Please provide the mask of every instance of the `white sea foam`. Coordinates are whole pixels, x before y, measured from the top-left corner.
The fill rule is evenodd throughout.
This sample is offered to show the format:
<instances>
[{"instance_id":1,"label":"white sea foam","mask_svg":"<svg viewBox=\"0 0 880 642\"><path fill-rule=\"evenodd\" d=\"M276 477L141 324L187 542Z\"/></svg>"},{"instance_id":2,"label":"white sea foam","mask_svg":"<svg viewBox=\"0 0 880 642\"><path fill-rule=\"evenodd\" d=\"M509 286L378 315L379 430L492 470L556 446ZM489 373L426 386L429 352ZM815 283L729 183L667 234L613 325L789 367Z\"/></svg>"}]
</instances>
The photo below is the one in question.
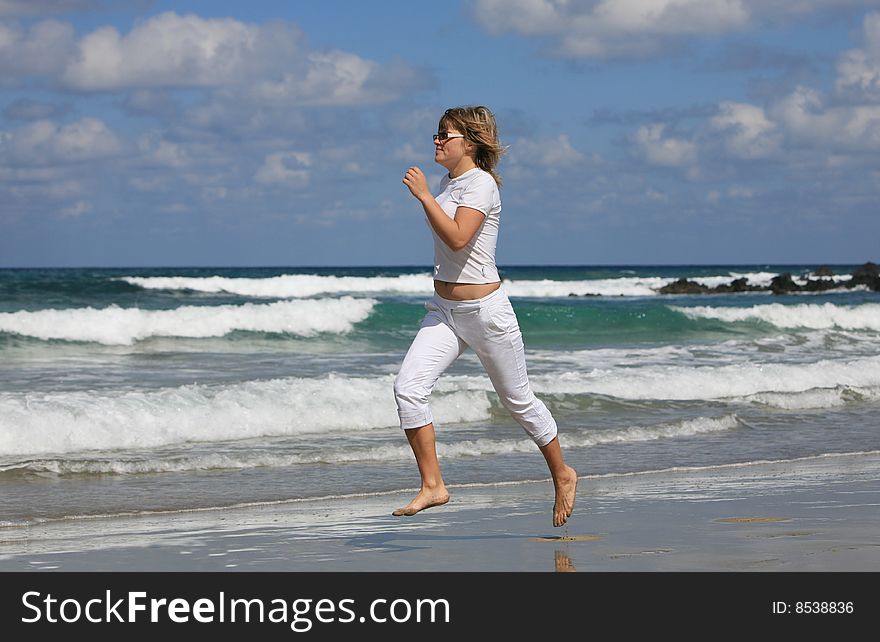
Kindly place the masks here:
<instances>
[{"instance_id":1,"label":"white sea foam","mask_svg":"<svg viewBox=\"0 0 880 642\"><path fill-rule=\"evenodd\" d=\"M505 288L509 295L525 297L557 297L597 295L602 296L658 296L657 290L675 281L675 278L661 277L621 277L617 278L573 281L549 280L505 280ZM744 274L732 273L725 276L691 277L690 280L712 287L728 283L735 278L745 277L754 285L768 285L775 274L761 272Z\"/></svg>"},{"instance_id":2,"label":"white sea foam","mask_svg":"<svg viewBox=\"0 0 880 642\"><path fill-rule=\"evenodd\" d=\"M93 307L0 313L0 332L9 332L45 340L52 339L93 342L109 345L127 345L151 337L184 337L193 338L220 337L236 330L275 333L289 333L309 337L319 332L342 333L350 331L354 324L367 318L376 304L377 300L344 297L337 299L282 301L266 304L254 304L207 306L184 306L169 310L148 310L137 308L122 308L115 305L100 309Z\"/></svg>"},{"instance_id":3,"label":"white sea foam","mask_svg":"<svg viewBox=\"0 0 880 642\"><path fill-rule=\"evenodd\" d=\"M505 290L511 297L559 297L597 295L602 296L653 296L657 294L655 289L663 286L673 280L659 277L620 277L622 278L587 280L573 280L569 281L544 279L540 280L509 280L504 283Z\"/></svg>"},{"instance_id":4,"label":"white sea foam","mask_svg":"<svg viewBox=\"0 0 880 642\"><path fill-rule=\"evenodd\" d=\"M766 392L791 393L838 386L865 388L880 386L880 355L862 358L843 360L821 360L809 363L765 363L753 361L717 366L707 365L650 365L634 368L624 366L548 374L536 374L529 377L536 393L547 395L562 394L602 395L631 400L694 400L735 399ZM460 390L489 390L491 385L487 377L481 376L446 376L444 384Z\"/></svg>"},{"instance_id":5,"label":"white sea foam","mask_svg":"<svg viewBox=\"0 0 880 642\"><path fill-rule=\"evenodd\" d=\"M751 285L756 285L765 287L771 285L772 279L779 274L772 272L746 273L740 273L730 272L730 278L724 277L711 277L707 280L702 280L706 285L715 286L729 283L731 279L746 278ZM803 275L794 275L793 273L792 278L794 282L800 285L805 285L809 279L816 279L815 274ZM851 275L847 274L845 275L835 275L828 277L822 277L826 280L830 280L836 283L843 283L847 282L851 279Z\"/></svg>"},{"instance_id":6,"label":"white sea foam","mask_svg":"<svg viewBox=\"0 0 880 642\"><path fill-rule=\"evenodd\" d=\"M225 293L255 297L290 298L313 296L321 294L357 293L431 295L433 284L431 273L384 277L328 276L311 274L289 275L261 278L195 277L142 277L128 276L119 278L130 284L149 289L184 290L212 293ZM609 296L656 296L659 288L673 282L675 278L659 277L621 277L605 279L585 280L507 280L503 283L508 294L515 297L558 297L594 295ZM728 283L735 278L746 277L751 284L768 285L775 274L767 272L741 273L732 272L724 276L694 277L690 279L711 287Z\"/></svg>"},{"instance_id":7,"label":"white sea foam","mask_svg":"<svg viewBox=\"0 0 880 642\"><path fill-rule=\"evenodd\" d=\"M530 370L557 370L561 367L584 369L623 367L632 368L654 365L711 365L718 366L757 360L763 362L811 363L822 357L839 358L846 357L873 356L877 354L877 340L875 334L830 328L796 333L781 332L777 335L734 339L711 343L689 343L685 345L664 345L653 347L594 348L568 351L529 349L528 356Z\"/></svg>"},{"instance_id":8,"label":"white sea foam","mask_svg":"<svg viewBox=\"0 0 880 642\"><path fill-rule=\"evenodd\" d=\"M236 440L258 437L337 432L351 433L400 426L392 392L393 376L362 378L330 375L322 378L287 378L219 386L189 385L151 391L24 393L0 393L0 455L36 455L98 450L152 448L185 443ZM483 420L490 416L491 403L485 391L452 389L447 392L438 390L432 399L433 410L447 422L465 422Z\"/></svg>"},{"instance_id":9,"label":"white sea foam","mask_svg":"<svg viewBox=\"0 0 880 642\"><path fill-rule=\"evenodd\" d=\"M310 454L261 452L214 453L164 458L149 457L53 458L34 459L0 467L0 472L18 470L41 473L48 472L58 474L134 474L226 469L246 469L260 467L277 467L316 463L332 464L366 462L382 462L409 461L412 456L410 447L404 443L399 445L380 445L373 447L350 447L343 449L326 449L320 453ZM684 437L733 429L740 424L734 414L718 417L702 417L651 426L631 426L617 430L606 430L584 435L569 435L565 443L570 447L585 447L613 443L628 443ZM528 439L500 439L483 438L439 443L437 449L440 459L455 459L465 457L502 455L516 453L534 453L534 443Z\"/></svg>"},{"instance_id":10,"label":"white sea foam","mask_svg":"<svg viewBox=\"0 0 880 642\"><path fill-rule=\"evenodd\" d=\"M839 407L855 402L880 400L880 387L868 387L858 388L846 386L837 386L833 388L820 388L791 393L760 393L746 397L745 401L788 410L818 409Z\"/></svg>"},{"instance_id":11,"label":"white sea foam","mask_svg":"<svg viewBox=\"0 0 880 642\"><path fill-rule=\"evenodd\" d=\"M368 277L298 274L262 278L192 277L120 277L124 282L148 289L185 290L212 293L226 293L251 297L290 298L308 297L323 294L352 293L381 293L430 294L433 289L432 275L426 273L401 275L394 277Z\"/></svg>"},{"instance_id":12,"label":"white sea foam","mask_svg":"<svg viewBox=\"0 0 880 642\"><path fill-rule=\"evenodd\" d=\"M529 366L546 366L558 371L560 364L569 364L585 368L606 368L618 366L632 367L645 365L690 362L693 358L694 346L674 346L616 348L599 348L565 351L532 349L528 353ZM707 350L716 346L706 346Z\"/></svg>"},{"instance_id":13,"label":"white sea foam","mask_svg":"<svg viewBox=\"0 0 880 642\"><path fill-rule=\"evenodd\" d=\"M870 303L850 306L836 305L831 303L786 305L776 303L745 307L712 307L706 306L684 307L671 307L692 319L701 318L716 319L727 322L734 322L760 320L782 328L801 328L820 329L839 328L849 330L869 330L880 331L880 304Z\"/></svg>"},{"instance_id":14,"label":"white sea foam","mask_svg":"<svg viewBox=\"0 0 880 642\"><path fill-rule=\"evenodd\" d=\"M566 445L570 447L587 447L615 443L630 443L692 436L701 434L726 431L737 427L741 424L734 413L718 417L699 417L680 421L647 426L630 426L618 429L595 431L585 434L566 434ZM439 456L454 457L473 455L491 455L534 451L534 443L528 439L514 440L502 440L478 439L438 445Z\"/></svg>"},{"instance_id":15,"label":"white sea foam","mask_svg":"<svg viewBox=\"0 0 880 642\"><path fill-rule=\"evenodd\" d=\"M737 427L741 424L735 414L730 414L719 417L698 417L690 419L651 426L633 426L620 430L605 430L585 435L577 436L565 442L577 447L584 447L610 443L623 443L647 441L669 438L687 437L702 434L726 431Z\"/></svg>"},{"instance_id":16,"label":"white sea foam","mask_svg":"<svg viewBox=\"0 0 880 642\"><path fill-rule=\"evenodd\" d=\"M155 390L116 390L36 393L0 392L0 456L42 455L97 450L156 448L189 442L212 442L264 437L334 433L347 436L397 429L398 419L392 393L393 374L374 377L329 376L317 378L289 378L210 386L195 384ZM767 404L785 408L832 407L848 402L876 402L880 397L880 356L843 360L826 360L797 364L748 362L718 366L648 365L636 368L620 367L532 375L533 390L552 405L555 395L597 395L628 400L726 400ZM475 422L489 419L496 401L491 383L486 375L445 375L438 384L430 403L441 423Z\"/></svg>"}]
</instances>

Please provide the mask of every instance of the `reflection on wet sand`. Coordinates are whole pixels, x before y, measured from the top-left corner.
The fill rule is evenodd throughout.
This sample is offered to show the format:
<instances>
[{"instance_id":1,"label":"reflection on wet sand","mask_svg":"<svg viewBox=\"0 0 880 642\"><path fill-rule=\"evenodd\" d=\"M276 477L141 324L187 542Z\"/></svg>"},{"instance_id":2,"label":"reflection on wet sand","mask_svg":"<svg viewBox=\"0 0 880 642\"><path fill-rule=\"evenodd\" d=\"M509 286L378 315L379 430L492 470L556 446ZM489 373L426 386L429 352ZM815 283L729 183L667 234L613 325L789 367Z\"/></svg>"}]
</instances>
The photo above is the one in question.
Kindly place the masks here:
<instances>
[{"instance_id":1,"label":"reflection on wet sand","mask_svg":"<svg viewBox=\"0 0 880 642\"><path fill-rule=\"evenodd\" d=\"M572 561L568 555L562 551L557 549L554 554L555 570L557 572L576 572L576 569L573 564Z\"/></svg>"}]
</instances>

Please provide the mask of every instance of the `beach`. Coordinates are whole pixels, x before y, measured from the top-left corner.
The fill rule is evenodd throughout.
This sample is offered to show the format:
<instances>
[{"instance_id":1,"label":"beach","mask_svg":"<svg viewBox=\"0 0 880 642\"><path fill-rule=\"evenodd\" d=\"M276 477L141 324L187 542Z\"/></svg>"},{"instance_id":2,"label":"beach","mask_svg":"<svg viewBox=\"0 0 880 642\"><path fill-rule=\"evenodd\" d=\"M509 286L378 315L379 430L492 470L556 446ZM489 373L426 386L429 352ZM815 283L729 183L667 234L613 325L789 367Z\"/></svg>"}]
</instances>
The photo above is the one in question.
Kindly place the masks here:
<instances>
[{"instance_id":1,"label":"beach","mask_svg":"<svg viewBox=\"0 0 880 642\"><path fill-rule=\"evenodd\" d=\"M880 452L856 456L837 456L702 469L673 470L620 476L580 477L576 511L565 527L551 527L552 484L548 481L451 486L451 502L408 518L392 518L390 510L408 500L405 492L305 500L223 509L65 520L0 530L0 570L44 572L87 571L273 571L444 572L448 571L603 572L628 571L669 572L878 571L880 564Z\"/></svg>"},{"instance_id":2,"label":"beach","mask_svg":"<svg viewBox=\"0 0 880 642\"><path fill-rule=\"evenodd\" d=\"M503 283L522 329L531 386L555 417L566 461L580 473L578 504L567 526L551 527L552 486L539 451L503 406L476 355L468 350L441 376L431 396L441 470L453 494L450 503L405 519L390 514L408 502L419 482L415 460L400 427L392 390L395 375L426 311L433 281L422 267L306 268L103 268L0 270L0 571L46 571L625 571L880 570L877 532L880 378L880 291L846 286L854 266L751 266L521 266L502 269ZM710 287L737 281L765 287L783 272L806 284L818 270L841 288L776 295L766 290L704 294L661 294L660 289L684 279Z\"/></svg>"}]
</instances>

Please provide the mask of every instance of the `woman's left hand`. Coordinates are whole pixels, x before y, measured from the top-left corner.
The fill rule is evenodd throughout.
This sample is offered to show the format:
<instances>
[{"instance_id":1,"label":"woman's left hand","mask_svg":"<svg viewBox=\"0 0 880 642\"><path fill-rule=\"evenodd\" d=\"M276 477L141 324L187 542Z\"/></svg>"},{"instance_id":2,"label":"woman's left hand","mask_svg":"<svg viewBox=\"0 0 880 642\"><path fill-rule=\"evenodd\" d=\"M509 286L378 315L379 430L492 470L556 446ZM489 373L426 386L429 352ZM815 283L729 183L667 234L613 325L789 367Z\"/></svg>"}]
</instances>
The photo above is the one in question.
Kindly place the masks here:
<instances>
[{"instance_id":1,"label":"woman's left hand","mask_svg":"<svg viewBox=\"0 0 880 642\"><path fill-rule=\"evenodd\" d=\"M414 166L408 169L403 179L403 182L415 198L422 200L426 197L430 196L430 192L426 178L423 172L418 167Z\"/></svg>"}]
</instances>

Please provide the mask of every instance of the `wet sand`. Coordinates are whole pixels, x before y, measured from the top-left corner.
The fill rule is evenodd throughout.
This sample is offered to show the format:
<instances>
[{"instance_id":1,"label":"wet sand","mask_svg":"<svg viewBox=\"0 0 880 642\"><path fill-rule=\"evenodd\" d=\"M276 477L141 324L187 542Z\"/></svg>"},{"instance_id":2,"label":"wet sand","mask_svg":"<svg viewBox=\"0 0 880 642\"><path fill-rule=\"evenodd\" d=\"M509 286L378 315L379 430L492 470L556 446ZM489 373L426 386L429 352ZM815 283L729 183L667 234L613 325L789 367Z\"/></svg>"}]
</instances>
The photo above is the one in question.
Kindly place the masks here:
<instances>
[{"instance_id":1,"label":"wet sand","mask_svg":"<svg viewBox=\"0 0 880 642\"><path fill-rule=\"evenodd\" d=\"M561 571L880 571L880 452L779 462L598 477L581 476L575 513L563 528L552 527L553 488L550 480L498 485L450 486L451 502L410 517L392 517L391 511L407 502L415 491L280 503L227 509L64 520L31 526L0 529L0 571Z\"/></svg>"}]
</instances>

